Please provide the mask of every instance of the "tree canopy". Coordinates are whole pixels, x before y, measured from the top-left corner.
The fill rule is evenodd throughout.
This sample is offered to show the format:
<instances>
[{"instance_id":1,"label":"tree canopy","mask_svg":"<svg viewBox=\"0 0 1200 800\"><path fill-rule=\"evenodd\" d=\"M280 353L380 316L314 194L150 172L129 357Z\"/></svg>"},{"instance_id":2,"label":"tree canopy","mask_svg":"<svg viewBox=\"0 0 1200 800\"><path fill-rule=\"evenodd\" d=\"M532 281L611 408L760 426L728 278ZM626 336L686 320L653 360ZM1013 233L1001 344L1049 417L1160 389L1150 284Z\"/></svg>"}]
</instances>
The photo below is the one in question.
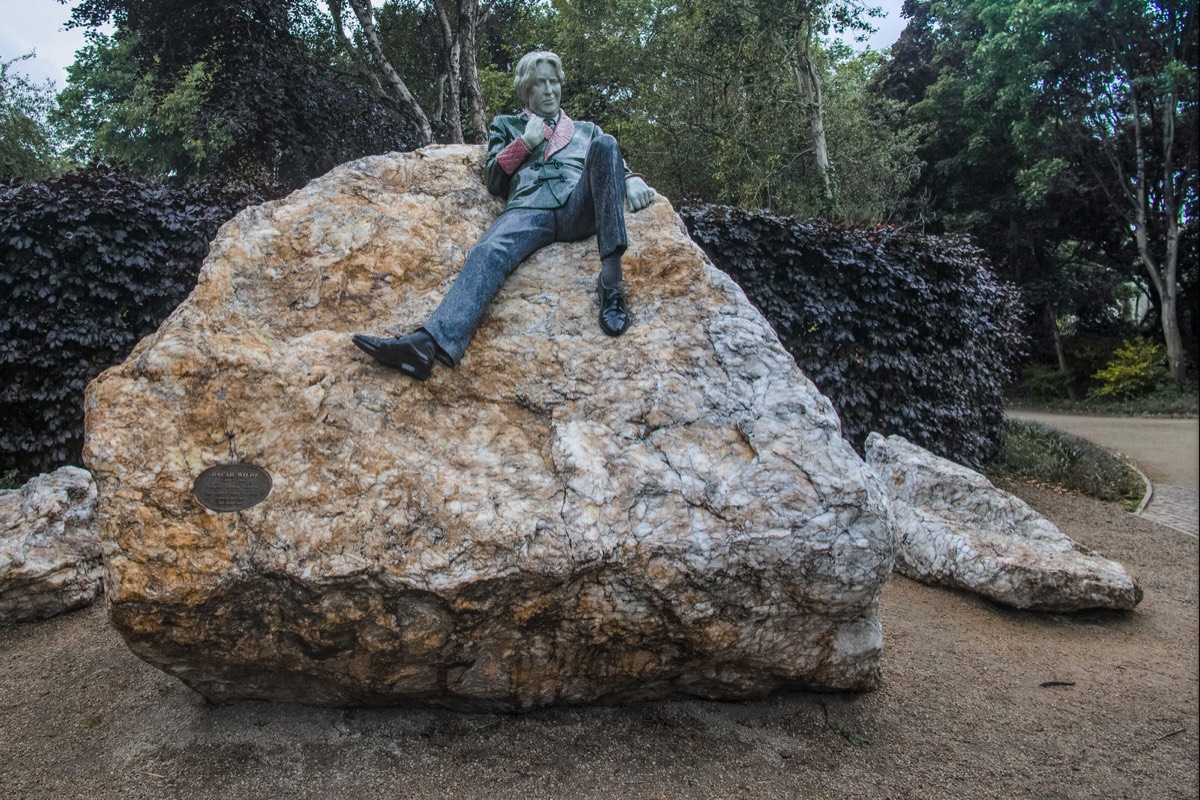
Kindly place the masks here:
<instances>
[{"instance_id":1,"label":"tree canopy","mask_svg":"<svg viewBox=\"0 0 1200 800\"><path fill-rule=\"evenodd\" d=\"M19 63L35 56L32 52L5 61L0 58L0 180L17 177L40 179L54 174L59 168L55 138L48 119L53 103L53 84L49 82L39 85L18 70Z\"/></svg>"},{"instance_id":2,"label":"tree canopy","mask_svg":"<svg viewBox=\"0 0 1200 800\"><path fill-rule=\"evenodd\" d=\"M1008 276L1025 286L1028 304L1051 324L1064 309L1083 310L1097 284L1114 286L1128 279L1143 281L1157 302L1173 377L1184 381L1183 345L1178 322L1179 245L1184 227L1195 220L1197 149L1196 11L1193 4L1172 0L979 0L962 3L907 1L904 10L911 20L873 88L880 95L907 105L904 127L917 133L926 170L912 192L910 213L937 227L970 231L986 244Z\"/></svg>"},{"instance_id":3,"label":"tree canopy","mask_svg":"<svg viewBox=\"0 0 1200 800\"><path fill-rule=\"evenodd\" d=\"M793 213L862 221L893 218L898 198L919 171L912 137L887 125L888 103L864 96L868 81L884 60L880 54L857 54L831 37L835 32L867 30L872 11L848 0L714 3L701 0L563 0L552 5L524 0L391 0L376 8L363 0L221 0L203 7L180 0L85 0L74 9L74 24L91 28L112 22L115 35L95 35L74 64L56 119L76 158L126 164L142 174L165 174L187 179L246 174L289 183L308 177L354 155L437 141L480 141L491 115L512 110L511 71L517 57L532 49L552 49L563 55L568 74L566 108L620 136L624 147L654 184L676 197L767 206Z\"/></svg>"},{"instance_id":4,"label":"tree canopy","mask_svg":"<svg viewBox=\"0 0 1200 800\"><path fill-rule=\"evenodd\" d=\"M59 118L81 151L108 161L127 164L143 174L165 174L186 179L231 176L293 185L363 153L406 148L410 141L406 126L384 99L368 90L340 58L332 41L332 23L308 0L230 0L201 4L171 0L85 0L72 11L74 24L96 27L112 21L117 27L113 38L96 37L70 71Z\"/></svg>"}]
</instances>

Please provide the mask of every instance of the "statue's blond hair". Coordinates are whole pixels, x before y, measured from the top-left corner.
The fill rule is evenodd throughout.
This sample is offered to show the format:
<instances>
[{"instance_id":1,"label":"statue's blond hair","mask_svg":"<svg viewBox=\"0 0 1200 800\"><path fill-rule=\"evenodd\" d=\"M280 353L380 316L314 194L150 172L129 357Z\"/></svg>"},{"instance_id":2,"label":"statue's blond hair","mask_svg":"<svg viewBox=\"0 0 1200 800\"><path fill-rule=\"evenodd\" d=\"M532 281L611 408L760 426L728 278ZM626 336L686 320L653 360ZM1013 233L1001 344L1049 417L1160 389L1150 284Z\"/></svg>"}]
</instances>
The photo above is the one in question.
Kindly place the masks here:
<instances>
[{"instance_id":1,"label":"statue's blond hair","mask_svg":"<svg viewBox=\"0 0 1200 800\"><path fill-rule=\"evenodd\" d=\"M513 87L517 97L523 104L528 104L528 95L531 90L536 79L536 71L538 66L543 63L551 64L560 83L564 80L565 75L560 58L554 53L547 51L535 51L527 54L520 59L516 66L514 73Z\"/></svg>"}]
</instances>

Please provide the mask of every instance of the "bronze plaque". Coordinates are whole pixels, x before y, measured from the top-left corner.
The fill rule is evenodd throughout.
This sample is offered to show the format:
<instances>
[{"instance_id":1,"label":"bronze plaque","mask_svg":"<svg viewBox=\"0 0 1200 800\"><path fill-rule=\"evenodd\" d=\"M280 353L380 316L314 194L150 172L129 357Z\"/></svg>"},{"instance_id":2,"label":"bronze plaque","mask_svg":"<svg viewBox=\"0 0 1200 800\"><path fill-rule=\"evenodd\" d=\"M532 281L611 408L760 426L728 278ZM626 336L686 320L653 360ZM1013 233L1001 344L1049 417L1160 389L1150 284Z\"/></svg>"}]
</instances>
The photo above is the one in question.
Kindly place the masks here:
<instances>
[{"instance_id":1,"label":"bronze plaque","mask_svg":"<svg viewBox=\"0 0 1200 800\"><path fill-rule=\"evenodd\" d=\"M212 466L200 474L194 482L194 493L198 501L208 509L219 512L235 512L254 506L268 496L272 487L272 478L266 470L255 465L243 463Z\"/></svg>"}]
</instances>

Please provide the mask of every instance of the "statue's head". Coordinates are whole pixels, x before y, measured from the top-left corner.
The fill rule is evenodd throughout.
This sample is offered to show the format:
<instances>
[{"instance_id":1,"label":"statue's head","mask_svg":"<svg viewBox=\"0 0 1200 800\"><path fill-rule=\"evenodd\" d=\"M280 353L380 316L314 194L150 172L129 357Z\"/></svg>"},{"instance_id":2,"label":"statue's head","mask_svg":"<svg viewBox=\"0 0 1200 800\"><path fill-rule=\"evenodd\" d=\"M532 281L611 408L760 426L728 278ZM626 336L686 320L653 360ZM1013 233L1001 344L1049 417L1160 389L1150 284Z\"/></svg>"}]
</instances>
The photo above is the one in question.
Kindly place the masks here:
<instances>
[{"instance_id":1,"label":"statue's head","mask_svg":"<svg viewBox=\"0 0 1200 800\"><path fill-rule=\"evenodd\" d=\"M561 60L554 53L545 51L536 51L527 54L521 58L516 67L514 75L514 89L517 96L530 110L544 117L550 117L557 113L561 104L561 87L564 76Z\"/></svg>"}]
</instances>

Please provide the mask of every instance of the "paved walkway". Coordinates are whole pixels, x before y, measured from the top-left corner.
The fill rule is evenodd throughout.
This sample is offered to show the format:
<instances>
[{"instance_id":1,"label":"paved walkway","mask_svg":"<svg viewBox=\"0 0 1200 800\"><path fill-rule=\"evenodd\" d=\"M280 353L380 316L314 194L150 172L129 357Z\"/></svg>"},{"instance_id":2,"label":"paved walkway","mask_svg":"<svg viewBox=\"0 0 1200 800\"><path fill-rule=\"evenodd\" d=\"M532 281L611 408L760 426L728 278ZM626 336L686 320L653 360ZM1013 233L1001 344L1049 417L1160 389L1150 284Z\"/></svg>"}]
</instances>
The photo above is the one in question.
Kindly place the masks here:
<instances>
[{"instance_id":1,"label":"paved walkway","mask_svg":"<svg viewBox=\"0 0 1200 800\"><path fill-rule=\"evenodd\" d=\"M1079 436L1101 446L1121 453L1133 460L1153 484L1152 498L1140 514L1146 518L1196 537L1200 535L1200 420L1129 417L1106 417L1054 414L1011 410L1006 413L1010 418L1036 422Z\"/></svg>"}]
</instances>

